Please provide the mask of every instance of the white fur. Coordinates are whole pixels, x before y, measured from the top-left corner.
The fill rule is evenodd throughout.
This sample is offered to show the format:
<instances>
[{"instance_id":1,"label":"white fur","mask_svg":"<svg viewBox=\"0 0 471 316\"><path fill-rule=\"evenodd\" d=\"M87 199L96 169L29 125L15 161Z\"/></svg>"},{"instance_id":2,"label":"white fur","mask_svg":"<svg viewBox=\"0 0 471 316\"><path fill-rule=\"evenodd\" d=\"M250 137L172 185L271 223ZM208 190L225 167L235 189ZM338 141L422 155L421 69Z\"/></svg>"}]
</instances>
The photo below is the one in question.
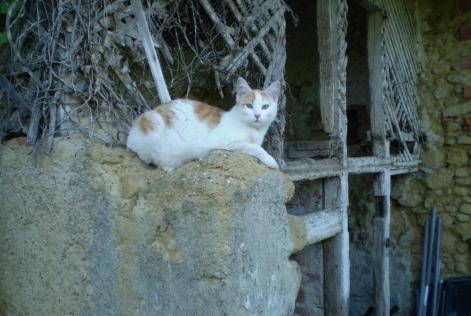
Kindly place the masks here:
<instances>
[{"instance_id":1,"label":"white fur","mask_svg":"<svg viewBox=\"0 0 471 316\"><path fill-rule=\"evenodd\" d=\"M211 127L205 122L200 120L196 115L194 110L195 102L190 100L180 99L171 102L170 105L174 115L171 127L166 127L162 118L157 111L149 111L142 114L156 122L156 129L147 134L142 132L137 119L128 133L127 147L138 154L139 158L148 163L152 163L161 167L168 172L186 162L205 157L210 151L218 149L235 151L239 151L257 158L271 168L278 168L277 162L261 146L267 130L276 117L278 96L280 91L280 83L276 82L262 92L258 90L251 90L243 78L239 78L235 88L238 102L229 112L224 112L218 125ZM255 98L251 109L239 102L249 91L254 91ZM269 104L268 109L262 109L263 104ZM257 123L256 115L260 115Z\"/></svg>"}]
</instances>

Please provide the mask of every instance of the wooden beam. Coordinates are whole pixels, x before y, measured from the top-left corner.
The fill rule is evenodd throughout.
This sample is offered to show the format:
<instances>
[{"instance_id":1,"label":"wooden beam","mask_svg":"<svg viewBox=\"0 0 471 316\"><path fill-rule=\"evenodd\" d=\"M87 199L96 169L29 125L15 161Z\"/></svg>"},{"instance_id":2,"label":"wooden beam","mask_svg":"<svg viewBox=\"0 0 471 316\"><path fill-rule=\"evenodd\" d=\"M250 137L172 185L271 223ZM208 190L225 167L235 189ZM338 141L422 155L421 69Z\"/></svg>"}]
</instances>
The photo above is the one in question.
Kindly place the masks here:
<instances>
[{"instance_id":1,"label":"wooden beam","mask_svg":"<svg viewBox=\"0 0 471 316\"><path fill-rule=\"evenodd\" d=\"M337 209L338 210L323 210L302 216L288 215L288 221L291 234L292 235L293 245L292 253L302 250L305 246L319 242L332 237L342 231L342 211Z\"/></svg>"},{"instance_id":2,"label":"wooden beam","mask_svg":"<svg viewBox=\"0 0 471 316\"><path fill-rule=\"evenodd\" d=\"M341 163L336 159L324 159L320 160L306 159L301 160L287 161L285 166L281 169L292 181L311 180L339 176L343 173L363 174L380 173L385 170L389 170L391 175L396 175L414 172L418 171L420 161L403 161L398 157L392 157L389 159L383 159L376 157L355 157L347 159L347 166L343 167Z\"/></svg>"}]
</instances>

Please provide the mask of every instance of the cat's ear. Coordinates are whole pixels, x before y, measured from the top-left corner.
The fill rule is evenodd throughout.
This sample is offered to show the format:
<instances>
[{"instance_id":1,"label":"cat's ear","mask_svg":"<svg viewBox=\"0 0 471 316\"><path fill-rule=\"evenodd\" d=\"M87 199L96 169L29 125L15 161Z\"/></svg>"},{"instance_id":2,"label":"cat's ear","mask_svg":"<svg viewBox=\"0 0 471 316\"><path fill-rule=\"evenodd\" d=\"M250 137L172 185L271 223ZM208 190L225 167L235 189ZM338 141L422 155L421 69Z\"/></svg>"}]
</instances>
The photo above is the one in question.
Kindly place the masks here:
<instances>
[{"instance_id":1,"label":"cat's ear","mask_svg":"<svg viewBox=\"0 0 471 316\"><path fill-rule=\"evenodd\" d=\"M238 77L237 81L234 87L234 90L236 95L236 99L237 99L252 90L244 78L240 77Z\"/></svg>"},{"instance_id":2,"label":"cat's ear","mask_svg":"<svg viewBox=\"0 0 471 316\"><path fill-rule=\"evenodd\" d=\"M281 85L280 81L277 80L270 84L264 91L273 98L275 102L278 102L280 95L281 89Z\"/></svg>"}]
</instances>

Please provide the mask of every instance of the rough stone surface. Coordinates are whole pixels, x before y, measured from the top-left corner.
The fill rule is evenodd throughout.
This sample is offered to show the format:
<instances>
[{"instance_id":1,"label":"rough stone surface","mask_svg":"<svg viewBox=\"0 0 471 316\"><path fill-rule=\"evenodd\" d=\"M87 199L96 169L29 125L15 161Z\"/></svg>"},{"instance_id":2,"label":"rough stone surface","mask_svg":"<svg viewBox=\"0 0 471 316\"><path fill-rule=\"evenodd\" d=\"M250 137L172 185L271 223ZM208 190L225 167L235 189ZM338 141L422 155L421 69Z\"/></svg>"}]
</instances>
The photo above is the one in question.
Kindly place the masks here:
<instances>
[{"instance_id":1,"label":"rough stone surface","mask_svg":"<svg viewBox=\"0 0 471 316\"><path fill-rule=\"evenodd\" d=\"M455 148L450 148L450 149L447 154L447 160L450 165L455 166L466 166L468 163L468 155L466 149L459 147L453 147Z\"/></svg>"},{"instance_id":2,"label":"rough stone surface","mask_svg":"<svg viewBox=\"0 0 471 316\"><path fill-rule=\"evenodd\" d=\"M434 151L428 151L423 154L421 158L424 165L433 168L439 168L445 166L446 160L445 155L442 151L436 150L432 150Z\"/></svg>"},{"instance_id":3,"label":"rough stone surface","mask_svg":"<svg viewBox=\"0 0 471 316\"><path fill-rule=\"evenodd\" d=\"M201 161L189 163L169 174L143 164L129 151L88 144L77 138L56 139L55 150L49 158L39 157L37 169L32 166L31 148L10 142L2 147L0 158L0 298L0 315L292 315L300 279L298 265L289 260L292 244L288 229L285 203L293 193L293 185L281 172L268 169L252 158L238 153L218 152Z\"/></svg>"},{"instance_id":4,"label":"rough stone surface","mask_svg":"<svg viewBox=\"0 0 471 316\"><path fill-rule=\"evenodd\" d=\"M464 103L448 107L443 112L444 115L447 116L453 117L462 115L471 112L471 102L468 102Z\"/></svg>"},{"instance_id":5,"label":"rough stone surface","mask_svg":"<svg viewBox=\"0 0 471 316\"><path fill-rule=\"evenodd\" d=\"M449 185L450 185L451 181L453 177L453 173L451 170L447 169L437 169L432 173L426 176L425 181L426 184L429 189L437 189L445 187Z\"/></svg>"},{"instance_id":6,"label":"rough stone surface","mask_svg":"<svg viewBox=\"0 0 471 316\"><path fill-rule=\"evenodd\" d=\"M400 181L395 182L392 191L392 197L395 198L400 205L406 207L416 207L422 204L424 200L425 187L422 181L419 180L412 176L410 177L405 177Z\"/></svg>"},{"instance_id":7,"label":"rough stone surface","mask_svg":"<svg viewBox=\"0 0 471 316\"><path fill-rule=\"evenodd\" d=\"M459 144L463 144L470 145L471 143L471 136L466 135L462 135L460 136L459 136L457 141Z\"/></svg>"},{"instance_id":8,"label":"rough stone surface","mask_svg":"<svg viewBox=\"0 0 471 316\"><path fill-rule=\"evenodd\" d=\"M419 104L418 112L422 120L425 136L424 152L421 157L424 168L414 176L417 185L408 186L412 193L401 187L409 176L401 176L393 177L393 195L391 228L393 245L405 234L411 237L399 245L397 255L403 256L402 259L410 259L405 266L411 269L410 288L410 301L415 302L415 291L420 278L423 244L423 229L426 219L430 217L432 207L436 207L443 222L442 229L442 278L471 274L471 237L469 237L471 216L469 212L471 185L470 160L471 154L471 133L465 130L464 120L471 112L471 102L463 100L463 86L469 85L469 70L465 72L458 62L471 51L471 41L459 41L456 35L459 28L471 19L471 12L463 13L457 5L448 1L431 0L427 1L415 1L419 41L419 57L422 64L418 88ZM401 305L400 315L413 315L413 309L405 311ZM424 196L423 200L416 199L417 196ZM394 281L398 274L394 274Z\"/></svg>"}]
</instances>

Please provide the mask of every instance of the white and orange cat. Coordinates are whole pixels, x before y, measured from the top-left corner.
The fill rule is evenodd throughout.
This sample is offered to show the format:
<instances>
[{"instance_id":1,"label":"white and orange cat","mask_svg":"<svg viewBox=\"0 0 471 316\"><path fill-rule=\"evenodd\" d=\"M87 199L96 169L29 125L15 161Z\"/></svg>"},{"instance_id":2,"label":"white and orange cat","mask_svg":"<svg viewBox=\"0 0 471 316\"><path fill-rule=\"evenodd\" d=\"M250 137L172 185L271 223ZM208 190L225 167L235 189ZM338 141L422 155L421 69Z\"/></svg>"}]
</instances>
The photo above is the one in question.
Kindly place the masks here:
<instances>
[{"instance_id":1,"label":"white and orange cat","mask_svg":"<svg viewBox=\"0 0 471 316\"><path fill-rule=\"evenodd\" d=\"M236 99L236 104L231 110L226 112L202 102L184 99L178 99L162 105L144 113L135 120L129 132L127 143L127 147L136 153L145 162L159 166L169 172L185 162L203 158L213 150L219 149L223 150L238 151L257 158L263 163L272 168L279 168L274 158L261 147L264 137L270 125L275 119L277 112L277 105L281 88L280 81L275 81L265 90L253 90L243 78L239 77L235 85Z\"/></svg>"}]
</instances>

